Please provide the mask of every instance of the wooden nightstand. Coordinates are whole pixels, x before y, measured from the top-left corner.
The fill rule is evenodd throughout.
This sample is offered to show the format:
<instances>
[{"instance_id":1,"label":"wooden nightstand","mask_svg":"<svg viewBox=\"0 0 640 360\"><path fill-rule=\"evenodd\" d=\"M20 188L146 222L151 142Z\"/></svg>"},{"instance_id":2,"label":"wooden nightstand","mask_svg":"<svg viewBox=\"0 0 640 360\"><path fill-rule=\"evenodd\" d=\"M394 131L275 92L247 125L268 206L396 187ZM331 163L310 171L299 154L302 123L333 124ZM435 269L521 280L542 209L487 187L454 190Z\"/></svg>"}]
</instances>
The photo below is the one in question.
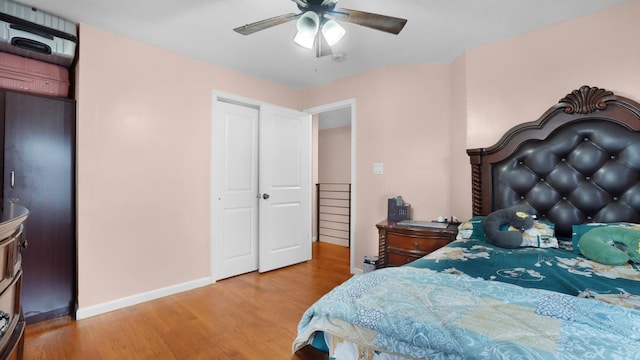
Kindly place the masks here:
<instances>
[{"instance_id":1,"label":"wooden nightstand","mask_svg":"<svg viewBox=\"0 0 640 360\"><path fill-rule=\"evenodd\" d=\"M457 234L457 224L451 224L445 229L418 227L406 227L396 226L396 222L392 222L386 220L376 224L379 232L379 257L378 268L390 266L400 266L418 259L454 240Z\"/></svg>"}]
</instances>

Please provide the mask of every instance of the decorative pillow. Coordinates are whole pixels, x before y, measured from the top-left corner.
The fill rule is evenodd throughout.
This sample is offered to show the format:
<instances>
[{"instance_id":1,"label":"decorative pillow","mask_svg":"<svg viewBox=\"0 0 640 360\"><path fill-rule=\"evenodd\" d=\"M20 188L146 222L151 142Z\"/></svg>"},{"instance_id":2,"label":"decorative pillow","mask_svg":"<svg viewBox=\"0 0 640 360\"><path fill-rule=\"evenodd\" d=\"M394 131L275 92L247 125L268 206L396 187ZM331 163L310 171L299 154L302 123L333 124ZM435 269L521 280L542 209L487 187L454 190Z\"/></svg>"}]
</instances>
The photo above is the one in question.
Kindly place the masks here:
<instances>
[{"instance_id":1,"label":"decorative pillow","mask_svg":"<svg viewBox=\"0 0 640 360\"><path fill-rule=\"evenodd\" d=\"M610 227L599 227L586 232L579 240L579 246L582 253L585 257L603 264L610 265L623 265L630 261L640 263L640 230L633 229L625 226L612 226Z\"/></svg>"},{"instance_id":2,"label":"decorative pillow","mask_svg":"<svg viewBox=\"0 0 640 360\"><path fill-rule=\"evenodd\" d=\"M589 231L596 228L605 227L625 227L637 230L640 230L640 224L631 223L623 222L619 222L615 223L588 223L576 225L572 225L572 236L571 240L572 242L573 252L577 254L581 254L579 246L579 241L582 236Z\"/></svg>"},{"instance_id":3,"label":"decorative pillow","mask_svg":"<svg viewBox=\"0 0 640 360\"><path fill-rule=\"evenodd\" d=\"M530 214L515 207L496 210L489 214L483 222L483 229L490 243L500 247L509 248L515 248L529 245L528 240L526 243L522 235L524 231L533 227L534 223L534 219ZM515 231L509 230L513 228L517 229ZM505 226L508 229L504 230Z\"/></svg>"},{"instance_id":4,"label":"decorative pillow","mask_svg":"<svg viewBox=\"0 0 640 360\"><path fill-rule=\"evenodd\" d=\"M526 245L534 247L549 248L549 247L558 248L559 244L557 239L555 236L555 225L553 224L541 221L535 220L533 227L526 230L522 233L523 245ZM510 226L509 231L518 231L519 229Z\"/></svg>"},{"instance_id":5,"label":"decorative pillow","mask_svg":"<svg viewBox=\"0 0 640 360\"><path fill-rule=\"evenodd\" d=\"M488 243L488 240L483 230L482 223L486 216L476 216L462 223L458 227L458 233L456 239L475 239L483 241Z\"/></svg>"},{"instance_id":6,"label":"decorative pillow","mask_svg":"<svg viewBox=\"0 0 640 360\"><path fill-rule=\"evenodd\" d=\"M475 239L488 243L489 241L483 229L482 223L487 216L476 216L462 223L458 227L458 233L456 239ZM533 228L530 229L523 234L523 237L535 238L536 241L547 242L554 244L555 245L550 247L558 247L558 243L555 237L555 224L548 222L535 219ZM518 230L516 229L505 226L500 230ZM540 239L536 238L539 234Z\"/></svg>"}]
</instances>

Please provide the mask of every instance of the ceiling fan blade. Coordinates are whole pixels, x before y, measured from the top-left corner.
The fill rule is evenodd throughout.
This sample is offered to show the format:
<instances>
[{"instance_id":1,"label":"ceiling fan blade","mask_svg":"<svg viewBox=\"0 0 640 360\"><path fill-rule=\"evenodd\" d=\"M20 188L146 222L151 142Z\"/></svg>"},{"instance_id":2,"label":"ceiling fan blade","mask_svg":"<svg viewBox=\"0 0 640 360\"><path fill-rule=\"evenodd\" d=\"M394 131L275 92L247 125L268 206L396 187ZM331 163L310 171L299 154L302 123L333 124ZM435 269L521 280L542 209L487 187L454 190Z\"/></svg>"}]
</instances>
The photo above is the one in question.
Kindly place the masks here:
<instances>
[{"instance_id":1,"label":"ceiling fan blade","mask_svg":"<svg viewBox=\"0 0 640 360\"><path fill-rule=\"evenodd\" d=\"M343 8L342 8L326 12L338 20L339 20L367 27L394 34L400 33L407 21L406 19L360 11Z\"/></svg>"},{"instance_id":2,"label":"ceiling fan blade","mask_svg":"<svg viewBox=\"0 0 640 360\"><path fill-rule=\"evenodd\" d=\"M290 13L286 14L259 21L249 24L238 27L233 30L243 35L247 35L278 25L288 22L297 18L301 15L299 14Z\"/></svg>"},{"instance_id":3,"label":"ceiling fan blade","mask_svg":"<svg viewBox=\"0 0 640 360\"><path fill-rule=\"evenodd\" d=\"M291 0L294 2L300 7L304 8L308 8L309 5L306 0Z\"/></svg>"}]
</instances>

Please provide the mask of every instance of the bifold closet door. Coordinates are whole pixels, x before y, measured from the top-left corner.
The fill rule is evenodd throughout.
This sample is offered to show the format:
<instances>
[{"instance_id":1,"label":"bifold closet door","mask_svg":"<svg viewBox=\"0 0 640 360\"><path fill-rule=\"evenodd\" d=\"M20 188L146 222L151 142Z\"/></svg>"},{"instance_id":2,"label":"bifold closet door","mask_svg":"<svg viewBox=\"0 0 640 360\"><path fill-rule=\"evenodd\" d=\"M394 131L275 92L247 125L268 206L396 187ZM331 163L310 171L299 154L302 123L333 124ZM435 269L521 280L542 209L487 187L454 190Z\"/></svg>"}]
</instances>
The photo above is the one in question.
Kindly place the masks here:
<instances>
[{"instance_id":1,"label":"bifold closet door","mask_svg":"<svg viewBox=\"0 0 640 360\"><path fill-rule=\"evenodd\" d=\"M311 115L300 111L274 106L265 105L260 107L259 179L260 196L259 205L260 220L259 225L259 271L264 272L306 261L311 259L311 124Z\"/></svg>"},{"instance_id":2,"label":"bifold closet door","mask_svg":"<svg viewBox=\"0 0 640 360\"><path fill-rule=\"evenodd\" d=\"M214 279L218 280L253 271L258 270L258 125L259 113L257 109L224 102L216 102L212 133L212 230L212 262Z\"/></svg>"},{"instance_id":3,"label":"bifold closet door","mask_svg":"<svg viewBox=\"0 0 640 360\"><path fill-rule=\"evenodd\" d=\"M256 270L264 272L311 259L311 151L311 118L309 114L279 107L263 105L258 108L215 100L212 123L212 162L211 183L212 219L211 223L212 239L212 279L218 280Z\"/></svg>"},{"instance_id":4,"label":"bifold closet door","mask_svg":"<svg viewBox=\"0 0 640 360\"><path fill-rule=\"evenodd\" d=\"M14 92L6 92L4 104L5 141L4 154L4 199L18 202L30 211L26 224L26 238L29 244L22 254L23 267L22 304L27 323L73 314L76 301L76 271L74 159L75 153L75 101Z\"/></svg>"}]
</instances>

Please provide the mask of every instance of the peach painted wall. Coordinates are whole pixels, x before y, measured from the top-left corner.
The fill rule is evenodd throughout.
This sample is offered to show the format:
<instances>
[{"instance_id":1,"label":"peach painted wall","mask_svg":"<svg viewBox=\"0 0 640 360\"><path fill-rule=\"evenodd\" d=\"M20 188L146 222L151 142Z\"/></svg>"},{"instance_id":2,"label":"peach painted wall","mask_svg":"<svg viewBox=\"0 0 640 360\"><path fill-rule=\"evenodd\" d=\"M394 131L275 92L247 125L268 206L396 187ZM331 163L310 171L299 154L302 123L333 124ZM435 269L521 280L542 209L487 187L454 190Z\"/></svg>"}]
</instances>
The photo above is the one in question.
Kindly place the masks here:
<instances>
[{"instance_id":1,"label":"peach painted wall","mask_svg":"<svg viewBox=\"0 0 640 360\"><path fill-rule=\"evenodd\" d=\"M464 54L451 64L452 100L452 108L451 129L450 133L451 141L450 181L451 187L450 198L451 214L456 216L460 221L464 221L472 216L471 200L471 170L469 158L466 153L468 132L467 134L467 110L466 55Z\"/></svg>"},{"instance_id":2,"label":"peach painted wall","mask_svg":"<svg viewBox=\"0 0 640 360\"><path fill-rule=\"evenodd\" d=\"M78 69L77 196L78 208L78 299L80 309L86 307L208 277L210 273L209 255L210 247L209 205L212 91L217 90L292 108L301 108L297 91L240 73L198 61L85 25L80 25L81 41Z\"/></svg>"},{"instance_id":3,"label":"peach painted wall","mask_svg":"<svg viewBox=\"0 0 640 360\"><path fill-rule=\"evenodd\" d=\"M364 255L378 255L376 222L386 219L387 198L401 195L412 204L415 218L429 218L450 212L449 204L450 182L449 168L450 154L451 108L450 65L405 65L385 67L305 91L303 97L307 102L306 108L356 98L356 135L356 178L354 182L357 187L355 217L355 267L361 268ZM373 163L384 163L384 175L374 175L372 169Z\"/></svg>"},{"instance_id":4,"label":"peach painted wall","mask_svg":"<svg viewBox=\"0 0 640 360\"><path fill-rule=\"evenodd\" d=\"M319 131L318 138L318 182L323 183L349 183L351 175L351 126L343 126L341 127L327 129Z\"/></svg>"},{"instance_id":5,"label":"peach painted wall","mask_svg":"<svg viewBox=\"0 0 640 360\"><path fill-rule=\"evenodd\" d=\"M472 147L489 146L496 142L505 131L518 123L535 120L552 105L571 91L583 85L597 86L640 101L640 48L637 37L640 32L640 1L636 0L619 6L544 29L471 50L466 55L467 69L466 73L468 129L467 146Z\"/></svg>"}]
</instances>

